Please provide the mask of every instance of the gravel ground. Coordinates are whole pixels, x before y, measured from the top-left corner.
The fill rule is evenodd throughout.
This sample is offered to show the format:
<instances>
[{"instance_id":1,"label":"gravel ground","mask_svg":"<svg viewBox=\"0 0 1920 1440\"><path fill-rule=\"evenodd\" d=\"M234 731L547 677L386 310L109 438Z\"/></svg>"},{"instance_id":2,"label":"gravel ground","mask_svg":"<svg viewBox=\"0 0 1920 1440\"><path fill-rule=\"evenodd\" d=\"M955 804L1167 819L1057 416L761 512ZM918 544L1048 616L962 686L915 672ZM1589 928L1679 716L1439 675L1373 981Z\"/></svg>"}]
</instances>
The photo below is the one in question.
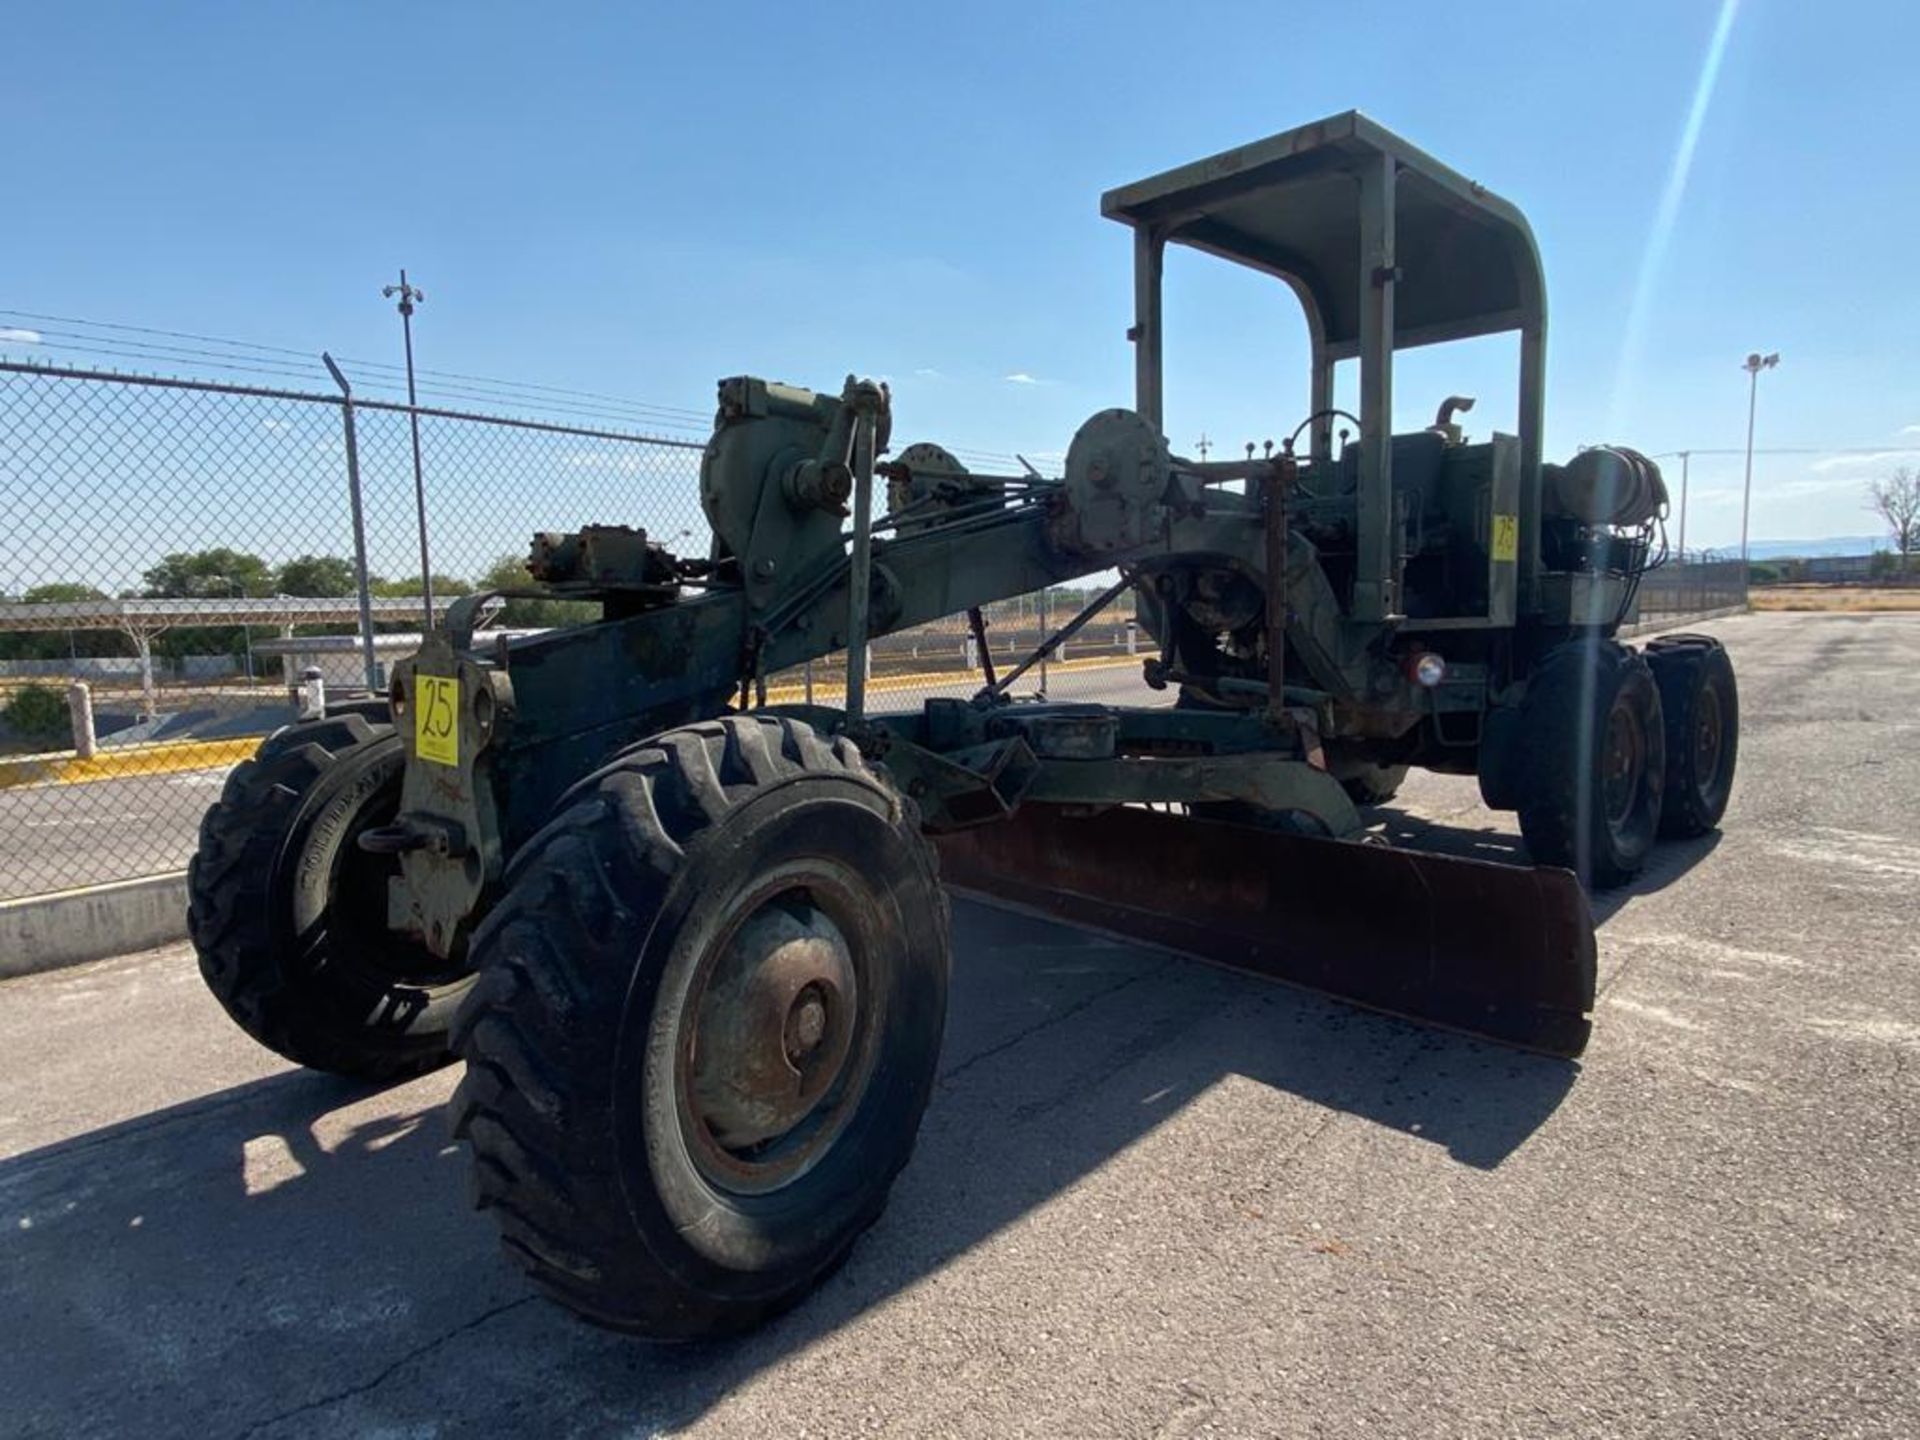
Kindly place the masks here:
<instances>
[{"instance_id":1,"label":"gravel ground","mask_svg":"<svg viewBox=\"0 0 1920 1440\"><path fill-rule=\"evenodd\" d=\"M1716 622L1740 669L1746 722L1742 776L1723 835L1665 849L1641 885L1598 906L1603 993L1593 1046L1579 1067L1524 1056L1041 923L959 906L956 986L940 1091L887 1215L820 1295L771 1328L735 1344L659 1349L595 1332L533 1298L496 1254L489 1222L464 1208L464 1161L439 1115L451 1073L376 1092L288 1069L226 1024L179 947L0 985L0 1431L18 1435L536 1436L693 1434L1910 1436L1920 1432L1920 1093L1920 906L1920 615L1775 615ZM1413 784L1389 827L1480 850L1512 849L1511 818L1479 810L1472 783L1429 776Z\"/></svg>"}]
</instances>

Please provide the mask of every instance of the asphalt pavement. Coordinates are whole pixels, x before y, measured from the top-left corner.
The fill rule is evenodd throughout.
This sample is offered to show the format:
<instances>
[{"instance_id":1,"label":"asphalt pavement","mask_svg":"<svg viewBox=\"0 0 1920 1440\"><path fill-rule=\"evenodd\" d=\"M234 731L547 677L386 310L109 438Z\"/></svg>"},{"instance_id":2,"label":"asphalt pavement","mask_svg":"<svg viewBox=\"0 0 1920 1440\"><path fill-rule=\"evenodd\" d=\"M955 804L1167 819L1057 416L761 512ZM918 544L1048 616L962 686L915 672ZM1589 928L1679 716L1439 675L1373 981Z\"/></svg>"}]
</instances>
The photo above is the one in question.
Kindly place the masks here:
<instances>
[{"instance_id":1,"label":"asphalt pavement","mask_svg":"<svg viewBox=\"0 0 1920 1440\"><path fill-rule=\"evenodd\" d=\"M192 855L201 815L218 796L229 766L215 769L156 775L137 775L79 783L56 783L0 788L0 900L183 869Z\"/></svg>"},{"instance_id":2,"label":"asphalt pavement","mask_svg":"<svg viewBox=\"0 0 1920 1440\"><path fill-rule=\"evenodd\" d=\"M179 947L0 985L0 1432L36 1436L456 1436L847 1435L1911 1436L1920 1433L1920 905L1920 615L1768 615L1712 623L1739 667L1746 724L1741 777L1723 834L1664 849L1642 882L1599 903L1602 993L1593 1045L1578 1066L1530 1057L1033 920L958 905L955 988L941 1080L917 1149L882 1220L820 1294L762 1332L733 1343L662 1349L594 1331L534 1297L496 1251L490 1221L465 1208L465 1160L440 1115L453 1072L377 1091L289 1069L226 1022ZM1516 849L1510 818L1479 809L1472 781L1422 776L1381 823L1415 841L1492 854Z\"/></svg>"}]
</instances>

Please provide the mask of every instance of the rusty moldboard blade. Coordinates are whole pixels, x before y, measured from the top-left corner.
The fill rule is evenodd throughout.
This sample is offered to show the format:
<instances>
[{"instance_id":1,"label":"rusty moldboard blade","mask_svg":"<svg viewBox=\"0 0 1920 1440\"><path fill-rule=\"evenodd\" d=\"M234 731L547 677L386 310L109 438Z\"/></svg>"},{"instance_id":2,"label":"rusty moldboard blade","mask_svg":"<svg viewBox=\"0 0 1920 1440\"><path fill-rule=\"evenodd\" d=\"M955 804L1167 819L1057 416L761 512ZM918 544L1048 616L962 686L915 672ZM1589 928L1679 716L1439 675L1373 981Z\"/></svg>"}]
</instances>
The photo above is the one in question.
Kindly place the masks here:
<instances>
[{"instance_id":1,"label":"rusty moldboard blade","mask_svg":"<svg viewBox=\"0 0 1920 1440\"><path fill-rule=\"evenodd\" d=\"M1571 871L1510 866L1357 843L1307 838L1127 807L1072 819L1053 807L1029 804L1007 820L938 837L944 879L952 888L1312 989L1373 1009L1560 1056L1578 1056L1588 1040L1595 989L1596 947L1587 899Z\"/></svg>"}]
</instances>

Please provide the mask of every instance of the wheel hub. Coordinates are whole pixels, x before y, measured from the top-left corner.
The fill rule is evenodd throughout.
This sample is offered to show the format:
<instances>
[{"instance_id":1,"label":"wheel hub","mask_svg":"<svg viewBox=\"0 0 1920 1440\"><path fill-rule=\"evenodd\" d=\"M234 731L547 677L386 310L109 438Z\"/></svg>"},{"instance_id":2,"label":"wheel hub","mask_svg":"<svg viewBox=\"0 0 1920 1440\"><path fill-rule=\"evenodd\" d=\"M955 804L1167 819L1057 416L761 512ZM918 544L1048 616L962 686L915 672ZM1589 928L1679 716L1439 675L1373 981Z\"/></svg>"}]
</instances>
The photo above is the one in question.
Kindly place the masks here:
<instances>
[{"instance_id":1,"label":"wheel hub","mask_svg":"<svg viewBox=\"0 0 1920 1440\"><path fill-rule=\"evenodd\" d=\"M1710 793L1719 780L1722 723L1718 695L1709 687L1702 690L1699 697L1695 729L1695 769L1698 788L1704 793Z\"/></svg>"},{"instance_id":2,"label":"wheel hub","mask_svg":"<svg viewBox=\"0 0 1920 1440\"><path fill-rule=\"evenodd\" d=\"M853 966L846 941L830 918L806 902L784 897L762 906L737 927L716 959L700 1003L692 1059L691 1090L695 1111L721 1146L736 1152L782 1137L799 1125L829 1090L845 1065L855 1027L858 999Z\"/></svg>"},{"instance_id":3,"label":"wheel hub","mask_svg":"<svg viewBox=\"0 0 1920 1440\"><path fill-rule=\"evenodd\" d=\"M1641 786L1644 747L1636 717L1624 706L1617 706L1610 714L1607 729L1603 790L1608 824L1616 829L1625 824L1633 812Z\"/></svg>"}]
</instances>

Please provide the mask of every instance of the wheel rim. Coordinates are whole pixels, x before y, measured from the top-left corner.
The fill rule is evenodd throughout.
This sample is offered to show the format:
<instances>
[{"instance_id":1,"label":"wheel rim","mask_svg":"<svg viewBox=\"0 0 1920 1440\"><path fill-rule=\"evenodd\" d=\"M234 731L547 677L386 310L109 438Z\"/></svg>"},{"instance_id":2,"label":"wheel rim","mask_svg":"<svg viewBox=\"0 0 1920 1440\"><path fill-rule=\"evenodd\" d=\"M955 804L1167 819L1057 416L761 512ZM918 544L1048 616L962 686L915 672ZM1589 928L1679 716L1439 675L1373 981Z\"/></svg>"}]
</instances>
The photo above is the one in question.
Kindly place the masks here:
<instances>
[{"instance_id":1,"label":"wheel rim","mask_svg":"<svg viewBox=\"0 0 1920 1440\"><path fill-rule=\"evenodd\" d=\"M1609 713L1603 762L1603 793L1606 821L1611 832L1618 836L1629 827L1635 815L1643 787L1646 746L1638 716L1626 704L1616 704Z\"/></svg>"},{"instance_id":2,"label":"wheel rim","mask_svg":"<svg viewBox=\"0 0 1920 1440\"><path fill-rule=\"evenodd\" d=\"M878 1015L856 901L848 879L822 867L801 866L772 878L742 899L699 958L694 1001L682 1026L675 1067L676 1098L695 1167L709 1184L736 1194L765 1194L796 1182L830 1150L857 1109L874 1066Z\"/></svg>"},{"instance_id":3,"label":"wheel rim","mask_svg":"<svg viewBox=\"0 0 1920 1440\"><path fill-rule=\"evenodd\" d=\"M1710 799L1717 793L1720 782L1724 751L1724 719L1718 693L1710 684L1700 690L1696 706L1692 739L1695 784L1698 795L1703 799Z\"/></svg>"}]
</instances>

